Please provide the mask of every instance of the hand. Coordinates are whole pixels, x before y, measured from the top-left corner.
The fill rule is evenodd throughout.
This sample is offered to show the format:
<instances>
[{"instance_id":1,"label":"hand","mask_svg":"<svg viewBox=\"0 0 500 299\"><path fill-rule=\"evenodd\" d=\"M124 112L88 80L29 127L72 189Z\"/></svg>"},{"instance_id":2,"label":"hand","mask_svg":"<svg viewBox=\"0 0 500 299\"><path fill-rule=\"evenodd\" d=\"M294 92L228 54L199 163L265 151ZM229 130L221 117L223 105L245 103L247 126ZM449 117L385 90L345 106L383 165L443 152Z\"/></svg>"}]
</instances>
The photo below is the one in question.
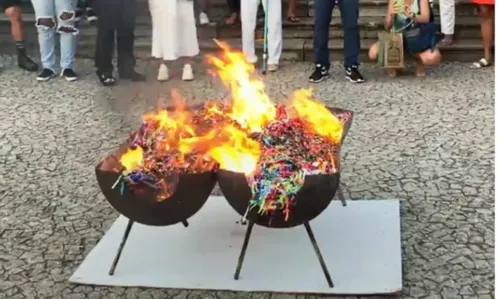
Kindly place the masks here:
<instances>
[{"instance_id":1,"label":"hand","mask_svg":"<svg viewBox=\"0 0 500 299\"><path fill-rule=\"evenodd\" d=\"M398 1L394 1L392 7L392 13L395 14L404 14L405 10L405 6L401 3Z\"/></svg>"}]
</instances>

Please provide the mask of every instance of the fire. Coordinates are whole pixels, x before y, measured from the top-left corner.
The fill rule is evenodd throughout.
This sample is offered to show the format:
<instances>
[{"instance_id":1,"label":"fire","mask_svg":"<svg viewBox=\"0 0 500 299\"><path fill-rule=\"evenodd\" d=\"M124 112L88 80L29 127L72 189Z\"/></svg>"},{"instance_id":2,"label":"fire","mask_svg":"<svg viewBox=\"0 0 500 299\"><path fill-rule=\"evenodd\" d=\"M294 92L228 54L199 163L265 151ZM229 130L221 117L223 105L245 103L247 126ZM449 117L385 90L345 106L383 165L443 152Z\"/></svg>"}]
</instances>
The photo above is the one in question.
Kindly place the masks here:
<instances>
[{"instance_id":1,"label":"fire","mask_svg":"<svg viewBox=\"0 0 500 299\"><path fill-rule=\"evenodd\" d=\"M291 105L294 109L296 114L301 118L307 121L310 125L309 129L318 134L326 137L333 141L334 143L339 144L341 141L343 133L343 125L340 120L331 113L323 104L312 98L312 91L307 89L301 89L293 93Z\"/></svg>"},{"instance_id":2,"label":"fire","mask_svg":"<svg viewBox=\"0 0 500 299\"><path fill-rule=\"evenodd\" d=\"M276 108L264 90L264 84L261 80L252 78L251 74L254 70L254 66L246 62L243 53L231 51L228 45L218 41L215 42L224 50L223 58L218 58L214 56L208 56L209 62L213 64L218 70L218 75L227 88L231 91L232 101L232 109L230 117L242 126L252 132L261 132L264 126L276 118Z\"/></svg>"},{"instance_id":3,"label":"fire","mask_svg":"<svg viewBox=\"0 0 500 299\"><path fill-rule=\"evenodd\" d=\"M142 165L143 157L143 149L139 146L135 148L129 148L126 153L123 154L120 158L120 162L125 169L125 173L133 170L136 169Z\"/></svg>"},{"instance_id":4,"label":"fire","mask_svg":"<svg viewBox=\"0 0 500 299\"><path fill-rule=\"evenodd\" d=\"M249 176L258 171L257 167L263 151L262 144L255 136L265 131L265 127L277 120L282 107L278 109L266 93L263 81L253 75L254 66L245 62L244 54L231 50L227 44L216 42L224 51L223 57L208 56L209 62L215 66L218 76L230 92L231 100L229 104L222 104L218 102L208 102L200 111L186 110L185 103L179 94L175 92L172 95L175 106L173 110L162 109L143 115L143 126L135 135L132 145L126 153L122 155L120 160L126 174L136 170L155 176L178 172L195 172L211 171L217 168L245 174ZM324 137L336 144L340 143L344 125L325 106L314 99L310 90L299 90L293 93L287 110L293 110L295 116L304 121L306 130Z\"/></svg>"},{"instance_id":5,"label":"fire","mask_svg":"<svg viewBox=\"0 0 500 299\"><path fill-rule=\"evenodd\" d=\"M246 133L231 126L229 126L224 128L223 134L229 138L226 141L210 149L209 154L212 158L220 164L220 168L230 171L248 174L252 173L255 169L260 155L260 144L256 141L248 137Z\"/></svg>"}]
</instances>

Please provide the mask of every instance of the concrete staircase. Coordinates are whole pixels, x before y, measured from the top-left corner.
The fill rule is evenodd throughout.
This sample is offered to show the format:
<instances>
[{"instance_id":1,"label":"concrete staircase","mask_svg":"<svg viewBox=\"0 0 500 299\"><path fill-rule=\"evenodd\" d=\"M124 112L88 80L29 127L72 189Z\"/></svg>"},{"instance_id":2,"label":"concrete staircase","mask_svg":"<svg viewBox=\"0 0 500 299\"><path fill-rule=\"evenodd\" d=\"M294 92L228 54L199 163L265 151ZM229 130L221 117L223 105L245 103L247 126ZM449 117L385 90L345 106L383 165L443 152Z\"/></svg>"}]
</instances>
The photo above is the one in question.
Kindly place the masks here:
<instances>
[{"instance_id":1,"label":"concrete staircase","mask_svg":"<svg viewBox=\"0 0 500 299\"><path fill-rule=\"evenodd\" d=\"M469 61L476 60L482 56L482 51L479 22L474 5L467 0L456 0L456 43L450 48L442 49L444 59L450 61ZM283 59L301 61L312 61L312 43L314 16L313 0L299 0L298 15L301 19L301 23L292 23L284 20L284 36ZM201 48L204 53L219 51L212 39L216 38L225 41L235 48L241 48L241 34L239 25L227 26L223 24L223 18L227 13L225 0L211 0L210 14L214 23L208 26L198 27L198 34ZM387 0L360 0L360 15L361 45L362 51L361 60L365 62L368 48L377 38L378 31L382 30ZM146 0L140 0L136 30L136 47L137 55L144 58L149 57L151 42L151 24ZM338 9L334 9L331 26L329 46L332 60L343 60L343 33ZM78 56L91 57L94 49L96 29L94 25L81 22L80 29ZM7 20L3 15L0 20L0 47L4 48L9 41L8 35L9 25ZM28 38L31 42L32 46L36 46L36 29L32 25L26 26ZM34 24L34 16L31 7L26 7L24 18L27 24ZM262 23L256 31L257 39L263 36ZM439 24L439 8L435 7L434 13ZM263 43L258 42L256 47L261 48Z\"/></svg>"}]
</instances>

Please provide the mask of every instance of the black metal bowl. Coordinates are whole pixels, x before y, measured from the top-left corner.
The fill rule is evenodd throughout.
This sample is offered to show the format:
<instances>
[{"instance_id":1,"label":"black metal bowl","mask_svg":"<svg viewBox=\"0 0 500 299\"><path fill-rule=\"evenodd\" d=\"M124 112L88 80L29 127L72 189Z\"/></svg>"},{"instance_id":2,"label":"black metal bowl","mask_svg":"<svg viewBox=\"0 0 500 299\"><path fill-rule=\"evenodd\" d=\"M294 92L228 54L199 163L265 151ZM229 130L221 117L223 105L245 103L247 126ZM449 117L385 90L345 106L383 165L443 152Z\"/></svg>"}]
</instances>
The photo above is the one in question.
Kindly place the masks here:
<instances>
[{"instance_id":1,"label":"black metal bowl","mask_svg":"<svg viewBox=\"0 0 500 299\"><path fill-rule=\"evenodd\" d=\"M288 228L297 226L312 220L322 213L328 206L334 197L339 185L340 177L340 173L328 175L306 175L304 184L297 194L295 200L296 204L292 206L289 217L286 221L284 215L281 211L277 211L273 214L263 215L259 214L257 208L250 209L247 214L247 219L255 224L266 227L275 228ZM252 198L251 190L243 173L238 173L225 170L217 170L217 180L221 191L228 202L236 212L243 216L247 211L249 202Z\"/></svg>"},{"instance_id":2,"label":"black metal bowl","mask_svg":"<svg viewBox=\"0 0 500 299\"><path fill-rule=\"evenodd\" d=\"M185 221L199 211L208 199L216 183L216 177L214 172L208 172L192 174L180 174L178 177L178 182L174 193L168 198L161 201L157 200L154 193L149 194L142 196L135 195L126 188L124 188L122 193L120 186L112 188L120 176L120 172L109 170L111 168L102 169L101 162L96 168L96 175L99 186L107 201L120 213L131 220L147 225L156 226L166 226Z\"/></svg>"}]
</instances>

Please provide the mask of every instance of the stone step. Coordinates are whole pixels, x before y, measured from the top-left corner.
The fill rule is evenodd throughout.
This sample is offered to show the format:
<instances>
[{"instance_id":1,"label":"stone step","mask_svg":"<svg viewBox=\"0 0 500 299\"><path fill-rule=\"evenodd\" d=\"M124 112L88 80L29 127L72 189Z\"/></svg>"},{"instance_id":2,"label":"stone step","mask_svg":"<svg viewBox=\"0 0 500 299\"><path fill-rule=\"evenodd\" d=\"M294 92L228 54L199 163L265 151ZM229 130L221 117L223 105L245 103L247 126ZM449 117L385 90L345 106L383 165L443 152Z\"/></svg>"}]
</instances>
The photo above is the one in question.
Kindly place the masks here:
<instances>
[{"instance_id":1,"label":"stone step","mask_svg":"<svg viewBox=\"0 0 500 299\"><path fill-rule=\"evenodd\" d=\"M384 16L388 0L360 0L360 16ZM226 0L210 0L209 13L214 18L219 19L227 14L228 10ZM456 16L477 15L476 5L467 0L455 0L456 4L455 11L456 9ZM314 0L299 0L297 6L297 15L300 17L314 16L314 8L313 10ZM147 1L140 0L138 7L138 15L148 15L148 6ZM23 8L23 12L28 13L34 13L30 2L25 2ZM335 16L340 16L340 13L338 9L334 9L332 14ZM439 7L437 4L434 9L435 14L439 16ZM286 3L284 2L283 7L283 11L286 12Z\"/></svg>"}]
</instances>

